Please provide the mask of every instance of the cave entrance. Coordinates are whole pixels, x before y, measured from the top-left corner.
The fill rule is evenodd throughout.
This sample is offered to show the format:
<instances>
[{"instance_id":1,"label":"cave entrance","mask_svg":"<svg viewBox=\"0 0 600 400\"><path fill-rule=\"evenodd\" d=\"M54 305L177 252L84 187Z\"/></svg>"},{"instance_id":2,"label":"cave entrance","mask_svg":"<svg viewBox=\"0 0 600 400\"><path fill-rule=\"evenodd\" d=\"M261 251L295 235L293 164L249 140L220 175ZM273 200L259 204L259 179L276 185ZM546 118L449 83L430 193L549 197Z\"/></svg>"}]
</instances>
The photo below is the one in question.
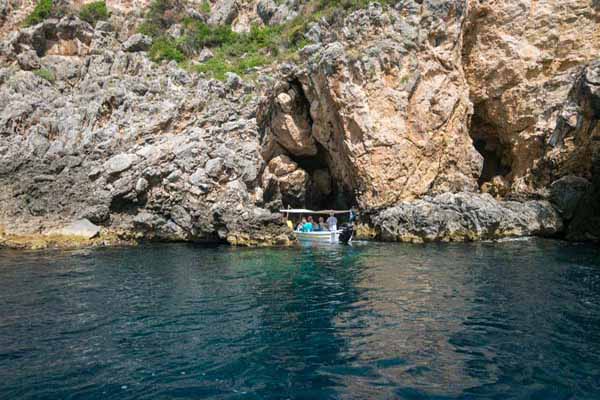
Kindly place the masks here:
<instances>
[{"instance_id":1,"label":"cave entrance","mask_svg":"<svg viewBox=\"0 0 600 400\"><path fill-rule=\"evenodd\" d=\"M308 174L309 178L307 184L303 204L292 204L299 201L286 202L284 197L284 207L301 208L305 208L314 210L333 209L348 209L355 205L355 197L353 191L346 188L336 179L329 166L330 160L326 150L317 142L318 153L313 156L289 156L293 161Z\"/></svg>"},{"instance_id":2,"label":"cave entrance","mask_svg":"<svg viewBox=\"0 0 600 400\"><path fill-rule=\"evenodd\" d=\"M475 106L474 114L471 123L471 136L475 149L483 156L483 167L480 175L478 181L480 187L487 182L491 182L495 176L507 177L511 172L511 168L507 150L505 145L501 142L499 129L485 120L482 115L481 107Z\"/></svg>"},{"instance_id":3,"label":"cave entrance","mask_svg":"<svg viewBox=\"0 0 600 400\"><path fill-rule=\"evenodd\" d=\"M334 148L330 148L326 142L321 143L314 137L313 126L314 122L311 115L311 104L299 79L293 79L282 85L279 93L273 93L271 101L257 117L260 125L268 134L261 138L263 149L263 156L268 163L270 175L264 186L263 200L270 209L289 208L303 208L316 210L329 209L348 209L356 203L353 187L345 177L346 171L343 165L338 165L339 161ZM320 129L333 129L330 123ZM328 137L335 136L332 131Z\"/></svg>"},{"instance_id":4,"label":"cave entrance","mask_svg":"<svg viewBox=\"0 0 600 400\"><path fill-rule=\"evenodd\" d=\"M485 182L489 182L496 176L507 176L511 171L510 166L506 165L502 158L502 155L498 145L492 141L479 138L479 139L474 140L474 145L477 151L482 155L484 160L481 174L478 180L478 183L481 187Z\"/></svg>"}]
</instances>

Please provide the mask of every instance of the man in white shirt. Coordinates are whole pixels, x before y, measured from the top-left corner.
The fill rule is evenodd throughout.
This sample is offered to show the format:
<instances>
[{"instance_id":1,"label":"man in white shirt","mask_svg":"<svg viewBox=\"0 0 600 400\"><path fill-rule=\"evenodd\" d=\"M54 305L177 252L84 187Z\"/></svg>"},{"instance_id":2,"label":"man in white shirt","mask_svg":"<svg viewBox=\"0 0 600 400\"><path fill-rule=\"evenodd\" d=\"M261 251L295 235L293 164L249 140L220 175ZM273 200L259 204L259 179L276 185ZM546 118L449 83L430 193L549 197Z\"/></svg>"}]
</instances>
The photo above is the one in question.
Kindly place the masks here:
<instances>
[{"instance_id":1,"label":"man in white shirt","mask_svg":"<svg viewBox=\"0 0 600 400\"><path fill-rule=\"evenodd\" d=\"M329 218L325 221L328 225L329 231L336 231L337 229L337 219L334 215L334 213L331 213Z\"/></svg>"}]
</instances>

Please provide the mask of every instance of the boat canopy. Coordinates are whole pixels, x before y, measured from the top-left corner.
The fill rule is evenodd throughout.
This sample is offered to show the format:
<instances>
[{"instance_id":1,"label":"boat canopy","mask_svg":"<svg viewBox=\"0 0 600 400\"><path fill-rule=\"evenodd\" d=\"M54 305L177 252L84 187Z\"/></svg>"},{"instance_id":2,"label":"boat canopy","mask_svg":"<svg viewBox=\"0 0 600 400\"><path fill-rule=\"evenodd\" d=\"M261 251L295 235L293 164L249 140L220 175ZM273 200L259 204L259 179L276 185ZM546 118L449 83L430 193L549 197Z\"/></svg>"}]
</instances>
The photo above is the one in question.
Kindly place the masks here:
<instances>
[{"instance_id":1,"label":"boat canopy","mask_svg":"<svg viewBox=\"0 0 600 400\"><path fill-rule=\"evenodd\" d=\"M350 210L319 210L299 209L281 209L280 211L281 213L296 214L317 214L330 215L331 213L336 214L345 214L350 212Z\"/></svg>"}]
</instances>

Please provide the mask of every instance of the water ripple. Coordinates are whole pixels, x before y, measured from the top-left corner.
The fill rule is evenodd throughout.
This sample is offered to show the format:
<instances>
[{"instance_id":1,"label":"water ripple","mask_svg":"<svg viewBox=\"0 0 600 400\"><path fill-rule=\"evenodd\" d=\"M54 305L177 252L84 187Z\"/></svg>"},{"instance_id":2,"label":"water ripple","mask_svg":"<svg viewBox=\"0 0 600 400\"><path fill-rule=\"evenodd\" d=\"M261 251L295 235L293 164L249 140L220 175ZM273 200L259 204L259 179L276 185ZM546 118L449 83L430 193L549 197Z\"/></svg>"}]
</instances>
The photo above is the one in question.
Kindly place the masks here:
<instances>
[{"instance_id":1,"label":"water ripple","mask_svg":"<svg viewBox=\"0 0 600 400\"><path fill-rule=\"evenodd\" d=\"M552 241L532 240L497 243L412 245L359 243L352 247L313 246L284 249L258 249L204 248L185 245L164 245L65 252L0 252L0 399L204 399L492 399L600 399L600 255L597 248Z\"/></svg>"}]
</instances>

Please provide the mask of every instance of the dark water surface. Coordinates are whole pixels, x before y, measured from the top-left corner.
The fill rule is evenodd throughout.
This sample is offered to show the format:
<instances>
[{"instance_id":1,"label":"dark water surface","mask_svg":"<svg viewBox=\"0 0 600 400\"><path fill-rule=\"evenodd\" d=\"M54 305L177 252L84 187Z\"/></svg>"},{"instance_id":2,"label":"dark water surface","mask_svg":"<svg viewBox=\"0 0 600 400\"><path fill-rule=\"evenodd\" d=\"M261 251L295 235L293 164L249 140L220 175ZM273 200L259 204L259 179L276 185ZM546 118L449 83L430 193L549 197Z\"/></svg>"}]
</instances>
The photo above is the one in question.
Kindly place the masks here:
<instances>
[{"instance_id":1,"label":"dark water surface","mask_svg":"<svg viewBox=\"0 0 600 400\"><path fill-rule=\"evenodd\" d=\"M597 247L536 240L495 243L430 245L358 244L352 247L326 247L283 249L234 249L226 247L206 248L188 245L152 245L142 247L61 252L0 252L0 398L5 399L506 399L600 399L600 252Z\"/></svg>"}]
</instances>

